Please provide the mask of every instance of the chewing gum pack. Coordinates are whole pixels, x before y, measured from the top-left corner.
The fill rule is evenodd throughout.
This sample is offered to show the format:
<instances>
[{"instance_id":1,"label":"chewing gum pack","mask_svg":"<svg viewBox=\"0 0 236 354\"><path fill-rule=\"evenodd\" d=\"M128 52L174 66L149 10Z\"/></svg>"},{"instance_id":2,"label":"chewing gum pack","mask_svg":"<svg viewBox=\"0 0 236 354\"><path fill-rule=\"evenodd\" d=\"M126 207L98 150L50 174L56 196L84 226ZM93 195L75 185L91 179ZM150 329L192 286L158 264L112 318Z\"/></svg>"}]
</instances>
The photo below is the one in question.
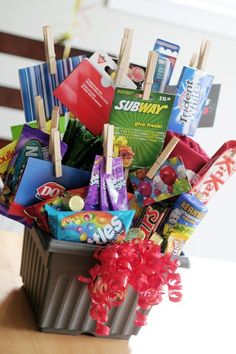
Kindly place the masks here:
<instances>
[{"instance_id":1,"label":"chewing gum pack","mask_svg":"<svg viewBox=\"0 0 236 354\"><path fill-rule=\"evenodd\" d=\"M214 77L204 72L191 67L184 66L177 85L175 95L176 95L175 99L168 129L174 132L184 135L194 136L204 109L206 100L209 94L213 81Z\"/></svg>"}]
</instances>

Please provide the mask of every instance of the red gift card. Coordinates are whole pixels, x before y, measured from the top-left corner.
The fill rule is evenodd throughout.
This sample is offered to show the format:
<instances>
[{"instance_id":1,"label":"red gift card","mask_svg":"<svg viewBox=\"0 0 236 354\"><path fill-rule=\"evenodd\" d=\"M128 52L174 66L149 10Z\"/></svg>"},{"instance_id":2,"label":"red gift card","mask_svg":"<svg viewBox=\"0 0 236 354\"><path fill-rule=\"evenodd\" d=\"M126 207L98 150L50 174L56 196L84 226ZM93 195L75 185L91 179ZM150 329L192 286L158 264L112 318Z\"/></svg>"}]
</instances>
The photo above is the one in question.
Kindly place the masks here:
<instances>
[{"instance_id":1,"label":"red gift card","mask_svg":"<svg viewBox=\"0 0 236 354\"><path fill-rule=\"evenodd\" d=\"M70 75L55 89L54 94L75 116L79 118L82 123L95 135L101 134L104 124L108 122L112 102L114 94L114 87L110 84L108 80L105 82L102 76L90 63L87 59L84 59ZM104 83L107 86L103 86Z\"/></svg>"},{"instance_id":2,"label":"red gift card","mask_svg":"<svg viewBox=\"0 0 236 354\"><path fill-rule=\"evenodd\" d=\"M114 82L110 75L118 68L116 64L106 53L96 52L88 59L84 59L64 81L54 90L54 94L93 134L98 135L102 133L103 125L108 122L115 90ZM135 88L136 86L125 74L122 84L123 87Z\"/></svg>"}]
</instances>

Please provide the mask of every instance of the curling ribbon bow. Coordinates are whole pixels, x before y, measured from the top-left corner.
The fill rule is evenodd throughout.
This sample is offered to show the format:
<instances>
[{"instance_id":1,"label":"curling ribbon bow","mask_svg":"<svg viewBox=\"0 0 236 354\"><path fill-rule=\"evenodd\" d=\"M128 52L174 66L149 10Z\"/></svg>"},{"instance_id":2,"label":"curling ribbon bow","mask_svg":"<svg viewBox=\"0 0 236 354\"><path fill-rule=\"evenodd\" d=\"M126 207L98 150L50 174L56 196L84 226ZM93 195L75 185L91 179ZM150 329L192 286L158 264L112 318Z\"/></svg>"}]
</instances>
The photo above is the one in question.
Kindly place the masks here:
<instances>
[{"instance_id":1,"label":"curling ribbon bow","mask_svg":"<svg viewBox=\"0 0 236 354\"><path fill-rule=\"evenodd\" d=\"M162 296L164 293L164 285L167 285L169 300L176 302L181 300L182 296L181 291L182 289L180 275L176 273L179 263L177 259L172 259L170 253L162 254L159 246L150 240L145 240L133 239L130 242L110 245L105 248L100 248L95 251L94 256L99 263L89 270L90 278L79 276L78 280L87 283L89 292L91 297L91 304L90 315L97 323L96 330L96 334L101 335L108 335L110 328L104 324L108 321L108 312L112 307L121 305L125 299L126 294L129 284L137 292L138 298L138 302L136 314L135 325L141 326L146 324L146 319L145 310L150 309L152 305L159 304L162 300Z\"/></svg>"}]
</instances>

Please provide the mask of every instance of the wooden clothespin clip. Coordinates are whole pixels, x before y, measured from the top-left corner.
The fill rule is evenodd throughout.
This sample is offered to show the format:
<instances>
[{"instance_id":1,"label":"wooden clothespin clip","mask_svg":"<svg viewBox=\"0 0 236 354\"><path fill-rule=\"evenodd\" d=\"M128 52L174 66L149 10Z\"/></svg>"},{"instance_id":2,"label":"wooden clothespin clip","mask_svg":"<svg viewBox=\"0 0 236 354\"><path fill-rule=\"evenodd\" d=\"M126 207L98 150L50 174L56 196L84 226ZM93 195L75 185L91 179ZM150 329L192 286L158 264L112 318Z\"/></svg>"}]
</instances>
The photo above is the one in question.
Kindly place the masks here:
<instances>
[{"instance_id":1,"label":"wooden clothespin clip","mask_svg":"<svg viewBox=\"0 0 236 354\"><path fill-rule=\"evenodd\" d=\"M45 113L43 100L41 96L36 96L35 98L36 114L36 118L38 125L39 129L44 132L46 132L46 118Z\"/></svg>"},{"instance_id":2,"label":"wooden clothespin clip","mask_svg":"<svg viewBox=\"0 0 236 354\"><path fill-rule=\"evenodd\" d=\"M115 75L115 79L114 81L116 86L117 86L121 85L123 78L128 72L129 65L130 59L131 43L132 45L133 30L126 28L125 27L124 34L122 40L118 59L117 68Z\"/></svg>"},{"instance_id":3,"label":"wooden clothespin clip","mask_svg":"<svg viewBox=\"0 0 236 354\"><path fill-rule=\"evenodd\" d=\"M45 50L46 62L48 63L49 67L50 74L56 74L56 57L55 53L53 36L52 32L52 28L49 26L45 26L43 27L43 31Z\"/></svg>"},{"instance_id":4,"label":"wooden clothespin clip","mask_svg":"<svg viewBox=\"0 0 236 354\"><path fill-rule=\"evenodd\" d=\"M53 143L53 147L52 160L54 164L55 174L56 177L61 177L62 175L61 151L60 142L60 134L58 130L53 130L52 133L53 137L52 139Z\"/></svg>"},{"instance_id":5,"label":"wooden clothespin clip","mask_svg":"<svg viewBox=\"0 0 236 354\"><path fill-rule=\"evenodd\" d=\"M205 69L207 62L211 45L211 41L209 40L203 40L201 44L199 56L197 67L197 69L204 71Z\"/></svg>"},{"instance_id":6,"label":"wooden clothespin clip","mask_svg":"<svg viewBox=\"0 0 236 354\"><path fill-rule=\"evenodd\" d=\"M146 176L150 179L152 179L158 170L168 158L171 153L179 141L179 138L178 138L174 136L170 141L154 163L153 165L147 173Z\"/></svg>"},{"instance_id":7,"label":"wooden clothespin clip","mask_svg":"<svg viewBox=\"0 0 236 354\"><path fill-rule=\"evenodd\" d=\"M157 61L158 57L158 54L154 51L150 51L149 53L147 65L145 74L144 85L143 93L142 98L144 100L148 100L150 96L152 84L153 82L153 78Z\"/></svg>"},{"instance_id":8,"label":"wooden clothespin clip","mask_svg":"<svg viewBox=\"0 0 236 354\"><path fill-rule=\"evenodd\" d=\"M192 55L189 65L190 67L195 68L197 67L198 61L198 55L195 51Z\"/></svg>"},{"instance_id":9,"label":"wooden clothespin clip","mask_svg":"<svg viewBox=\"0 0 236 354\"><path fill-rule=\"evenodd\" d=\"M55 128L51 128L50 131L49 143L48 150L49 155L52 156L53 159L54 143L54 132L55 132L59 129Z\"/></svg>"},{"instance_id":10,"label":"wooden clothespin clip","mask_svg":"<svg viewBox=\"0 0 236 354\"><path fill-rule=\"evenodd\" d=\"M109 124L104 124L103 135L103 139L104 155L106 158L106 162L105 171L107 174L111 174L112 172L112 167L113 149L114 130L114 126Z\"/></svg>"},{"instance_id":11,"label":"wooden clothespin clip","mask_svg":"<svg viewBox=\"0 0 236 354\"><path fill-rule=\"evenodd\" d=\"M53 132L57 131L58 130L59 118L59 108L58 106L54 106L52 110L51 121L50 134L49 145L48 152L49 150L49 155L52 155L53 153Z\"/></svg>"},{"instance_id":12,"label":"wooden clothespin clip","mask_svg":"<svg viewBox=\"0 0 236 354\"><path fill-rule=\"evenodd\" d=\"M58 129L59 121L59 112L60 110L58 106L54 106L52 110L51 121L51 129L55 129L54 128Z\"/></svg>"}]
</instances>

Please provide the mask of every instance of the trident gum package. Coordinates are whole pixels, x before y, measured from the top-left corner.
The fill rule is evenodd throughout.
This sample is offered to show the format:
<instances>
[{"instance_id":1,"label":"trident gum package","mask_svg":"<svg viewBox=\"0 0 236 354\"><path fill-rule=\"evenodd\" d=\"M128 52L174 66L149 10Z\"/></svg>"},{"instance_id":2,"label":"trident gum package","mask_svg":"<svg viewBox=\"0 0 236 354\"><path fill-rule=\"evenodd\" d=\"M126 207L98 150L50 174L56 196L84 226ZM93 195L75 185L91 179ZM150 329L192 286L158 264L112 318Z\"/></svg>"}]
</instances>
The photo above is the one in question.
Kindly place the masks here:
<instances>
[{"instance_id":1,"label":"trident gum package","mask_svg":"<svg viewBox=\"0 0 236 354\"><path fill-rule=\"evenodd\" d=\"M191 67L184 67L180 76L176 89L176 95L175 99L168 129L172 131L176 132L180 134L194 136L200 120L206 100L209 94L213 81L214 77L204 72Z\"/></svg>"}]
</instances>

